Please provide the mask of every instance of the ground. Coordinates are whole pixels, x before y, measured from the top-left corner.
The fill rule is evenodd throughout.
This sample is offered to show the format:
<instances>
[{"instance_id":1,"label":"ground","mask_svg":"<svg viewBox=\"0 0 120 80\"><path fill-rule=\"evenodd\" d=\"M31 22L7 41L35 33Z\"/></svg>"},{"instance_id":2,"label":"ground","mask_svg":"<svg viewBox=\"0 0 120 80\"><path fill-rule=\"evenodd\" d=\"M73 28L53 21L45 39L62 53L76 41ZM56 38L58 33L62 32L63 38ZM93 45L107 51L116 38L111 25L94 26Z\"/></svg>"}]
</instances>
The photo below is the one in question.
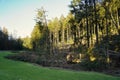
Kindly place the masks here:
<instances>
[{"instance_id":1,"label":"ground","mask_svg":"<svg viewBox=\"0 0 120 80\"><path fill-rule=\"evenodd\" d=\"M0 80L120 80L120 77L116 77L104 74L93 72L80 72L65 70L49 68L42 67L34 65L29 63L17 61L10 60L3 57L9 54L13 54L10 52L0 52Z\"/></svg>"}]
</instances>

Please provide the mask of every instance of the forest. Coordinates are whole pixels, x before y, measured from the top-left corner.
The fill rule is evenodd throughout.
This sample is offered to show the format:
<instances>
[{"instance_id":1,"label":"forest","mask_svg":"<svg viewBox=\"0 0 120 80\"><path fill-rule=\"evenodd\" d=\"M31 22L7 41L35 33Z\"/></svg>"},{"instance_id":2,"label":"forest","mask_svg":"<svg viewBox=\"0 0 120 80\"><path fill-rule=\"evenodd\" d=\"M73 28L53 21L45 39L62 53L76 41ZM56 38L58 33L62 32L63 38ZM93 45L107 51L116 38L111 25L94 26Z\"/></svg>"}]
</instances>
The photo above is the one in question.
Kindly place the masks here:
<instances>
[{"instance_id":1,"label":"forest","mask_svg":"<svg viewBox=\"0 0 120 80\"><path fill-rule=\"evenodd\" d=\"M36 23L33 29L30 37L20 38L17 39L12 36L14 35L9 35L7 30L6 28L0 29L0 50L14 50L12 51L21 50L25 52L23 52L18 54L7 56L7 58L29 62L36 63L45 66L59 67L76 70L98 71L103 72L101 71L108 70L117 70L120 75L120 0L72 0L68 6L70 10L68 15L67 16L61 15L61 17L60 18L56 17L50 20L47 20L46 11L43 7L37 10L36 18L35 21Z\"/></svg>"}]
</instances>

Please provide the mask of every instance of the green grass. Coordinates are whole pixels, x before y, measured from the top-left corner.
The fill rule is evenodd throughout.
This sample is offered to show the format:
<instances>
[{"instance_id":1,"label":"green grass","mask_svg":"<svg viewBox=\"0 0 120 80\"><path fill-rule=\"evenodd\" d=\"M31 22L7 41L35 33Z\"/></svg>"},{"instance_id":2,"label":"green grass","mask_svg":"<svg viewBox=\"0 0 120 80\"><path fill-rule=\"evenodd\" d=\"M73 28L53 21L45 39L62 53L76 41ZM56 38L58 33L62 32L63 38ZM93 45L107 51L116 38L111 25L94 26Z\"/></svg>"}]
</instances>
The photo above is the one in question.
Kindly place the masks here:
<instances>
[{"instance_id":1,"label":"green grass","mask_svg":"<svg viewBox=\"0 0 120 80\"><path fill-rule=\"evenodd\" d=\"M45 68L33 65L33 64L17 61L9 60L4 58L4 56L8 55L9 54L13 54L9 52L0 52L0 80L120 80L120 77L115 77L103 74L92 72L79 72L64 70L59 70L47 68Z\"/></svg>"}]
</instances>

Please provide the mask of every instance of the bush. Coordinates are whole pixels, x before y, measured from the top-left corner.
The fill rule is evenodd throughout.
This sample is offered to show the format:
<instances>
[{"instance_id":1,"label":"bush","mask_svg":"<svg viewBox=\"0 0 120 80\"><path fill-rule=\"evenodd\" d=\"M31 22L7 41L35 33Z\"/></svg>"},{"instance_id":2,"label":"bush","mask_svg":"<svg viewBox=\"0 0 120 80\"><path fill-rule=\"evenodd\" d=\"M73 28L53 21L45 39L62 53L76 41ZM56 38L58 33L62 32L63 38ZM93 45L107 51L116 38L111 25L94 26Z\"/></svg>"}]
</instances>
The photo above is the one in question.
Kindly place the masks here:
<instances>
[{"instance_id":1,"label":"bush","mask_svg":"<svg viewBox=\"0 0 120 80\"><path fill-rule=\"evenodd\" d=\"M6 57L6 58L20 61L30 62L35 63L37 61L38 57L38 56L32 53L28 53L22 52L24 53L11 54L7 56Z\"/></svg>"},{"instance_id":2,"label":"bush","mask_svg":"<svg viewBox=\"0 0 120 80\"><path fill-rule=\"evenodd\" d=\"M102 59L100 60L97 59L93 61L91 61L87 59L83 61L80 63L80 65L84 70L93 71L101 71L107 68L106 65L106 61Z\"/></svg>"},{"instance_id":3,"label":"bush","mask_svg":"<svg viewBox=\"0 0 120 80\"><path fill-rule=\"evenodd\" d=\"M36 63L42 65L42 66L46 66L46 62L47 62L45 55L40 55L42 56L39 56Z\"/></svg>"}]
</instances>

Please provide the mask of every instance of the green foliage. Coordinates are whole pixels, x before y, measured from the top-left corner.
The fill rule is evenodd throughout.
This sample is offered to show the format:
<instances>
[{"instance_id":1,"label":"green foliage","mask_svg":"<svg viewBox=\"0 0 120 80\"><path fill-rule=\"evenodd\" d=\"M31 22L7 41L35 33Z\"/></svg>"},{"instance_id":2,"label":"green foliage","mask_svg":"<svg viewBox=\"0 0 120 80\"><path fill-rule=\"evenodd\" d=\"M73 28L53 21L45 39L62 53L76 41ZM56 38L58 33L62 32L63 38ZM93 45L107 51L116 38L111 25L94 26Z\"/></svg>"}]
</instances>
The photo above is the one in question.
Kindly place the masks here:
<instances>
[{"instance_id":1,"label":"green foliage","mask_svg":"<svg viewBox=\"0 0 120 80\"><path fill-rule=\"evenodd\" d=\"M70 6L69 6L71 10L70 10L72 14L73 14L75 19L73 23L73 20L71 23L75 25L72 25L72 29L74 36L74 40L75 46L73 47L78 49L74 49L75 51L76 52L81 52L86 54L87 56L85 63L88 62L87 64L94 67L94 66L98 65L98 66L104 61L103 65L105 63L106 63L107 58L106 53L106 49L109 49L119 51L118 49L119 45L119 38L115 38L113 37L117 34L118 36L119 32L119 28L120 17L118 15L118 9L120 6L118 5L120 2L119 0L104 0L100 2L95 0L91 3L87 0L72 0ZM89 58L91 57L89 56L94 56L96 59L97 60L93 63L92 64ZM113 45L116 44L117 42L117 45ZM114 40L112 39L114 38Z\"/></svg>"},{"instance_id":2,"label":"green foliage","mask_svg":"<svg viewBox=\"0 0 120 80\"><path fill-rule=\"evenodd\" d=\"M37 51L42 51L40 50L46 51L50 50L48 49L49 47L49 42L48 37L49 39L49 33L47 23L45 12L46 11L42 8L40 9L38 9L36 17L35 21L36 19L36 23L33 30L31 34L30 42L32 46L32 48L31 46L32 50Z\"/></svg>"},{"instance_id":3,"label":"green foliage","mask_svg":"<svg viewBox=\"0 0 120 80\"><path fill-rule=\"evenodd\" d=\"M112 35L107 38L107 36L104 37L103 40L102 39L99 45L96 45L99 50L101 51L105 50L104 49L108 48L108 50L112 50L118 52L120 52L120 35ZM108 40L110 41L108 43L107 39ZM106 52L102 52L100 53L104 53ZM103 49L103 50L102 50L102 49Z\"/></svg>"},{"instance_id":4,"label":"green foliage","mask_svg":"<svg viewBox=\"0 0 120 80\"><path fill-rule=\"evenodd\" d=\"M5 27L2 29L0 29L0 50L22 50L23 48L22 43L23 43L21 39L20 38L16 38L12 37L16 35L15 34L13 35L9 35L8 31Z\"/></svg>"},{"instance_id":5,"label":"green foliage","mask_svg":"<svg viewBox=\"0 0 120 80\"><path fill-rule=\"evenodd\" d=\"M26 37L22 39L24 48L31 50L32 48L31 38L27 37Z\"/></svg>"},{"instance_id":6,"label":"green foliage","mask_svg":"<svg viewBox=\"0 0 120 80\"><path fill-rule=\"evenodd\" d=\"M107 69L106 60L103 59L99 60L99 59L92 61L85 59L87 60L82 61L80 64L84 70L93 71L101 71Z\"/></svg>"},{"instance_id":7,"label":"green foliage","mask_svg":"<svg viewBox=\"0 0 120 80\"><path fill-rule=\"evenodd\" d=\"M31 34L31 38L32 46L33 50L38 49L40 45L40 40L42 37L42 33L40 29L41 25L37 24L36 25L33 30Z\"/></svg>"}]
</instances>

